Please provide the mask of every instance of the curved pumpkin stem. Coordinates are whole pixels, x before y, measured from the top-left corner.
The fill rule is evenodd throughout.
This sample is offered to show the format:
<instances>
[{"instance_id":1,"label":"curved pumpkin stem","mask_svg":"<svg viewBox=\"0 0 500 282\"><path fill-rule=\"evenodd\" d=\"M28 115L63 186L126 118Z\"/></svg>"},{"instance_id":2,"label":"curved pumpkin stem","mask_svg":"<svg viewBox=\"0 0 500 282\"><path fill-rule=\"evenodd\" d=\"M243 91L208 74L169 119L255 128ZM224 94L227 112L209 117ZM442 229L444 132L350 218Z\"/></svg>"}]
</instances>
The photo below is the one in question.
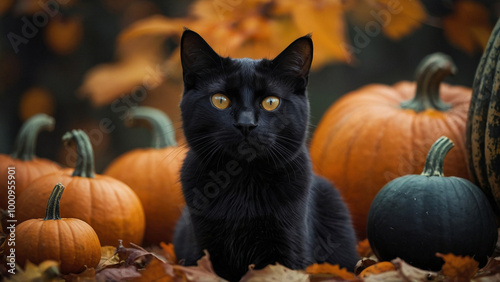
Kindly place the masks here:
<instances>
[{"instance_id":1,"label":"curved pumpkin stem","mask_svg":"<svg viewBox=\"0 0 500 282\"><path fill-rule=\"evenodd\" d=\"M84 131L80 130L71 130L73 131L67 132L63 135L62 139L65 145L68 145L71 140L75 140L74 141L76 145L77 155L77 159L75 168L72 176L77 176L82 177L93 178L95 177L94 166L94 156L93 152L92 145L87 135Z\"/></svg>"},{"instance_id":2,"label":"curved pumpkin stem","mask_svg":"<svg viewBox=\"0 0 500 282\"><path fill-rule=\"evenodd\" d=\"M46 210L46 216L45 214L44 220L59 220L61 219L60 212L60 200L63 192L65 188L61 183L58 183L53 189L49 198Z\"/></svg>"},{"instance_id":3,"label":"curved pumpkin stem","mask_svg":"<svg viewBox=\"0 0 500 282\"><path fill-rule=\"evenodd\" d=\"M453 142L449 138L442 136L432 145L428 153L425 164L424 169L421 175L430 176L444 176L443 171L443 166L444 160L447 154L454 146Z\"/></svg>"},{"instance_id":4,"label":"curved pumpkin stem","mask_svg":"<svg viewBox=\"0 0 500 282\"><path fill-rule=\"evenodd\" d=\"M127 122L130 124L135 124L139 120L143 120L147 121L152 128L152 140L151 147L156 149L163 148L169 146L176 146L177 144L175 140L175 132L173 128L171 120L161 111L157 109L149 107L142 106L133 108L129 111L128 116Z\"/></svg>"},{"instance_id":5,"label":"curved pumpkin stem","mask_svg":"<svg viewBox=\"0 0 500 282\"><path fill-rule=\"evenodd\" d=\"M55 122L53 118L45 114L37 114L27 120L22 126L16 138L14 145L14 150L11 154L11 158L19 159L25 161L33 160L35 156L36 141L40 131L44 130L53 131Z\"/></svg>"},{"instance_id":6,"label":"curved pumpkin stem","mask_svg":"<svg viewBox=\"0 0 500 282\"><path fill-rule=\"evenodd\" d=\"M439 90L441 82L448 76L456 73L456 68L450 56L440 53L435 53L425 57L421 62L417 68L416 75L416 80L417 86L416 93L413 99L401 103L401 108L406 109L411 109L417 112L423 111L427 109L434 109L440 111L446 111L452 107L441 100Z\"/></svg>"}]
</instances>

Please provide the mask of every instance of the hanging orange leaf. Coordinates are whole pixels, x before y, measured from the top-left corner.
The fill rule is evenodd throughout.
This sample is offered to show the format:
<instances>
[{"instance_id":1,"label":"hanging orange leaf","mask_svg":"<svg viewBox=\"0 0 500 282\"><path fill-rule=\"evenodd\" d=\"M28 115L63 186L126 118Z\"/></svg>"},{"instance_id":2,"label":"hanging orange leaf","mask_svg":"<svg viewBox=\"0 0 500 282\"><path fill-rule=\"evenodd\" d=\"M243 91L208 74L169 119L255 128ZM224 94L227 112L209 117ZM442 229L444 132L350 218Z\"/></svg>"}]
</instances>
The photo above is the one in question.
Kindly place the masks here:
<instances>
[{"instance_id":1,"label":"hanging orange leaf","mask_svg":"<svg viewBox=\"0 0 500 282\"><path fill-rule=\"evenodd\" d=\"M482 3L474 1L463 0L461 1L457 1L454 5L452 14L442 19L444 32L449 41L470 54L472 54L476 51L482 51L486 46L492 30L492 25L490 21L490 12Z\"/></svg>"},{"instance_id":2,"label":"hanging orange leaf","mask_svg":"<svg viewBox=\"0 0 500 282\"><path fill-rule=\"evenodd\" d=\"M469 280L475 275L479 268L478 267L479 263L470 257L468 256L458 256L451 254L446 254L436 253L436 256L442 258L445 262L441 270L443 274L449 278L454 279L465 279Z\"/></svg>"},{"instance_id":3,"label":"hanging orange leaf","mask_svg":"<svg viewBox=\"0 0 500 282\"><path fill-rule=\"evenodd\" d=\"M309 274L328 274L334 276L332 277L336 277L348 280L349 279L355 279L356 277L354 274L348 271L344 268L340 268L340 266L338 265L332 265L328 263L318 264L316 263L311 265L306 268L306 272Z\"/></svg>"},{"instance_id":4,"label":"hanging orange leaf","mask_svg":"<svg viewBox=\"0 0 500 282\"><path fill-rule=\"evenodd\" d=\"M419 27L420 27L427 15L422 3L418 0L406 0L402 1L384 0L351 0L345 8L350 12L351 19L354 19L358 26L357 34L361 34L367 38L378 36L382 31L388 37L392 39L397 40L409 34Z\"/></svg>"}]
</instances>

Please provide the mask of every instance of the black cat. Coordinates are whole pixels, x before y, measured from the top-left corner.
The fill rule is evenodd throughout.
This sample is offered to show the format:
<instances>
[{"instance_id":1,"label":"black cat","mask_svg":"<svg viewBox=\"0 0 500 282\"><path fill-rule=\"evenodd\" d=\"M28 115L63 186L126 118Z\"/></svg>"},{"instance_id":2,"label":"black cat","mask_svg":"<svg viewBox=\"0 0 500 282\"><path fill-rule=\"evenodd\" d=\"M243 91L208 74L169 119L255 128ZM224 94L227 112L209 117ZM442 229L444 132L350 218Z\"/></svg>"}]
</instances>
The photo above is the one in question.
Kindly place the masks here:
<instances>
[{"instance_id":1,"label":"black cat","mask_svg":"<svg viewBox=\"0 0 500 282\"><path fill-rule=\"evenodd\" d=\"M184 92L181 105L184 133L190 149L184 162L181 173L182 188L187 205L176 227L174 242L176 253L179 259L184 259L186 265L192 265L208 251L215 271L220 277L236 282L247 272L249 264L254 264L256 269L277 263L293 269L302 269L315 262L337 264L352 270L358 259L355 249L355 236L348 211L339 194L329 183L313 174L306 144L309 115L309 106L306 89L313 52L312 39L308 36L297 39L273 60L234 59L221 57L195 32L186 29L181 40L181 54L184 82Z\"/></svg>"}]
</instances>

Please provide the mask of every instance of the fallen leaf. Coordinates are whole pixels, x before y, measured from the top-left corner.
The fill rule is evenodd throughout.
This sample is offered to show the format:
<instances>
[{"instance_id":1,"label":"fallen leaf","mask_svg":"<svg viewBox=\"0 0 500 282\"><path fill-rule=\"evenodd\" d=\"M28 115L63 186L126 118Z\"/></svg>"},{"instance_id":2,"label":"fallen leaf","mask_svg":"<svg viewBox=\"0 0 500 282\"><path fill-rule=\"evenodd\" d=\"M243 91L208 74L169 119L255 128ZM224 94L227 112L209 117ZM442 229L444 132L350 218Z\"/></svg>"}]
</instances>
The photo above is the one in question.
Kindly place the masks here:
<instances>
[{"instance_id":1,"label":"fallen leaf","mask_svg":"<svg viewBox=\"0 0 500 282\"><path fill-rule=\"evenodd\" d=\"M135 266L133 265L127 265L129 266L124 266L116 268L115 267L111 267L105 268L96 273L96 280L99 281L122 281L140 277L141 275L137 270Z\"/></svg>"},{"instance_id":2,"label":"fallen leaf","mask_svg":"<svg viewBox=\"0 0 500 282\"><path fill-rule=\"evenodd\" d=\"M372 275L383 273L389 271L393 271L395 270L395 266L390 262L384 261L377 263L366 268L359 274L359 277L364 278L365 278Z\"/></svg>"},{"instance_id":3,"label":"fallen leaf","mask_svg":"<svg viewBox=\"0 0 500 282\"><path fill-rule=\"evenodd\" d=\"M59 263L51 260L47 260L37 265L34 264L29 261L26 262L25 269L23 270L20 268L16 268L16 274L11 276L4 281L8 282L18 282L35 281L54 282L65 281L58 276L60 275L59 268Z\"/></svg>"},{"instance_id":4,"label":"fallen leaf","mask_svg":"<svg viewBox=\"0 0 500 282\"><path fill-rule=\"evenodd\" d=\"M489 276L490 275L500 273L500 258L490 257L486 265L478 271L475 277Z\"/></svg>"},{"instance_id":5,"label":"fallen leaf","mask_svg":"<svg viewBox=\"0 0 500 282\"><path fill-rule=\"evenodd\" d=\"M469 280L476 274L479 268L478 267L479 263L470 257L468 256L459 256L452 254L446 254L436 253L436 256L442 258L445 262L441 270L443 274L447 277L451 279L465 279Z\"/></svg>"},{"instance_id":6,"label":"fallen leaf","mask_svg":"<svg viewBox=\"0 0 500 282\"><path fill-rule=\"evenodd\" d=\"M151 281L164 282L169 282L174 281L175 274L173 266L162 261L155 257L144 269L138 271L141 277L134 278L130 281L137 282L147 282Z\"/></svg>"},{"instance_id":7,"label":"fallen leaf","mask_svg":"<svg viewBox=\"0 0 500 282\"><path fill-rule=\"evenodd\" d=\"M225 280L217 275L213 269L208 251L204 250L205 255L197 261L197 266L188 266L174 265L174 269L182 272L186 276L187 281L203 281L207 282L212 281L217 281L221 282Z\"/></svg>"},{"instance_id":8,"label":"fallen leaf","mask_svg":"<svg viewBox=\"0 0 500 282\"><path fill-rule=\"evenodd\" d=\"M71 273L66 275L62 275L62 278L67 282L90 282L95 281L95 278L96 272L94 268L86 268L82 273L76 274Z\"/></svg>"},{"instance_id":9,"label":"fallen leaf","mask_svg":"<svg viewBox=\"0 0 500 282\"><path fill-rule=\"evenodd\" d=\"M406 281L425 281L432 280L432 278L437 277L438 273L430 271L422 270L413 266L410 265L401 259L397 258L391 261L391 262L395 267L397 272L401 275L405 282Z\"/></svg>"},{"instance_id":10,"label":"fallen leaf","mask_svg":"<svg viewBox=\"0 0 500 282\"><path fill-rule=\"evenodd\" d=\"M306 268L306 273L315 275L316 274L326 274L331 277L336 277L348 280L349 279L353 279L357 277L352 273L348 271L344 268L340 268L339 265L332 265L328 263L319 264L315 263L315 264L311 265Z\"/></svg>"},{"instance_id":11,"label":"fallen leaf","mask_svg":"<svg viewBox=\"0 0 500 282\"><path fill-rule=\"evenodd\" d=\"M120 264L120 260L116 252L116 247L112 246L104 246L102 247L101 248L101 258L100 262L96 268L96 269L100 270L99 269L114 265Z\"/></svg>"},{"instance_id":12,"label":"fallen leaf","mask_svg":"<svg viewBox=\"0 0 500 282\"><path fill-rule=\"evenodd\" d=\"M477 51L481 52L486 46L492 30L492 24L490 21L490 11L481 2L475 1L462 0L454 2L452 14L443 18L442 22L445 35L451 43L471 54Z\"/></svg>"},{"instance_id":13,"label":"fallen leaf","mask_svg":"<svg viewBox=\"0 0 500 282\"><path fill-rule=\"evenodd\" d=\"M177 262L177 258L174 249L174 245L171 243L165 244L167 243L162 242L161 241L160 246L163 252L162 253L168 263L172 264L176 264Z\"/></svg>"},{"instance_id":14,"label":"fallen leaf","mask_svg":"<svg viewBox=\"0 0 500 282\"><path fill-rule=\"evenodd\" d=\"M362 257L369 257L374 254L373 253L370 245L368 239L364 239L364 240L358 242L356 249L357 249L358 254Z\"/></svg>"},{"instance_id":15,"label":"fallen leaf","mask_svg":"<svg viewBox=\"0 0 500 282\"><path fill-rule=\"evenodd\" d=\"M368 267L377 263L379 261L371 258L363 258L359 260L355 266L354 270L354 274L357 275L359 275L362 271Z\"/></svg>"},{"instance_id":16,"label":"fallen leaf","mask_svg":"<svg viewBox=\"0 0 500 282\"><path fill-rule=\"evenodd\" d=\"M309 281L309 275L303 271L296 270L292 270L284 266L277 263L276 265L269 265L262 269L258 270L254 270L253 265L249 267L249 270L245 276L243 276L240 282L248 282L271 281L279 281L302 282Z\"/></svg>"}]
</instances>

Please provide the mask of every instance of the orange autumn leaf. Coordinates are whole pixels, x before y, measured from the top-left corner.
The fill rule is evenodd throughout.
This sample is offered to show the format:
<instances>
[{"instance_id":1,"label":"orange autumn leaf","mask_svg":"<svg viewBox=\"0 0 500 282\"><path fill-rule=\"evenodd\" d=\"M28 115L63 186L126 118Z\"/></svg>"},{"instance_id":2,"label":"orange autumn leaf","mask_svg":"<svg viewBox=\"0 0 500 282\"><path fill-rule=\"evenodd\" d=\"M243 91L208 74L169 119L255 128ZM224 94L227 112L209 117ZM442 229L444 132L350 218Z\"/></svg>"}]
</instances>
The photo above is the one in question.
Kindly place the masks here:
<instances>
[{"instance_id":1,"label":"orange autumn leaf","mask_svg":"<svg viewBox=\"0 0 500 282\"><path fill-rule=\"evenodd\" d=\"M425 10L421 2L417 0L405 0L401 1L385 0L352 0L347 2L346 8L350 13L351 17L356 21L361 32L371 37L377 36L381 32L391 39L397 40L409 34L421 26L427 15Z\"/></svg>"},{"instance_id":2,"label":"orange autumn leaf","mask_svg":"<svg viewBox=\"0 0 500 282\"><path fill-rule=\"evenodd\" d=\"M375 274L383 273L388 271L392 271L396 269L394 265L390 262L386 261L383 261L370 266L364 269L358 276L362 278L368 277L369 276Z\"/></svg>"},{"instance_id":3,"label":"orange autumn leaf","mask_svg":"<svg viewBox=\"0 0 500 282\"><path fill-rule=\"evenodd\" d=\"M446 254L436 253L436 255L444 260L444 264L441 270L443 274L449 278L454 279L471 279L476 273L479 269L478 267L479 263L470 257L468 256L458 256L451 254Z\"/></svg>"},{"instance_id":4,"label":"orange autumn leaf","mask_svg":"<svg viewBox=\"0 0 500 282\"><path fill-rule=\"evenodd\" d=\"M478 2L465 0L461 1L457 1L454 5L453 13L443 19L443 27L445 35L451 43L459 47L465 51L471 54L478 50L482 51L485 47L488 41L492 29L492 25L490 21L490 12L484 5Z\"/></svg>"},{"instance_id":5,"label":"orange autumn leaf","mask_svg":"<svg viewBox=\"0 0 500 282\"><path fill-rule=\"evenodd\" d=\"M174 249L174 245L171 243L165 244L167 243L161 242L160 241L160 246L163 252L163 254L166 259L168 263L175 264L177 263L177 258Z\"/></svg>"},{"instance_id":6,"label":"orange autumn leaf","mask_svg":"<svg viewBox=\"0 0 500 282\"><path fill-rule=\"evenodd\" d=\"M340 268L340 266L338 265L332 265L328 263L318 264L316 263L311 265L306 268L306 272L309 274L330 274L343 279L355 279L356 277L354 274L348 271L344 268Z\"/></svg>"},{"instance_id":7,"label":"orange autumn leaf","mask_svg":"<svg viewBox=\"0 0 500 282\"><path fill-rule=\"evenodd\" d=\"M356 247L358 254L362 257L368 257L372 255L372 250L370 245L368 239L364 239L364 240L358 242L357 246Z\"/></svg>"},{"instance_id":8,"label":"orange autumn leaf","mask_svg":"<svg viewBox=\"0 0 500 282\"><path fill-rule=\"evenodd\" d=\"M409 34L419 27L420 27L426 16L426 12L420 1L414 0L397 1L389 0L375 0L383 7L382 10L386 11L386 15L389 15L389 20L387 20L383 30L386 36L392 39L399 39L404 36Z\"/></svg>"}]
</instances>

